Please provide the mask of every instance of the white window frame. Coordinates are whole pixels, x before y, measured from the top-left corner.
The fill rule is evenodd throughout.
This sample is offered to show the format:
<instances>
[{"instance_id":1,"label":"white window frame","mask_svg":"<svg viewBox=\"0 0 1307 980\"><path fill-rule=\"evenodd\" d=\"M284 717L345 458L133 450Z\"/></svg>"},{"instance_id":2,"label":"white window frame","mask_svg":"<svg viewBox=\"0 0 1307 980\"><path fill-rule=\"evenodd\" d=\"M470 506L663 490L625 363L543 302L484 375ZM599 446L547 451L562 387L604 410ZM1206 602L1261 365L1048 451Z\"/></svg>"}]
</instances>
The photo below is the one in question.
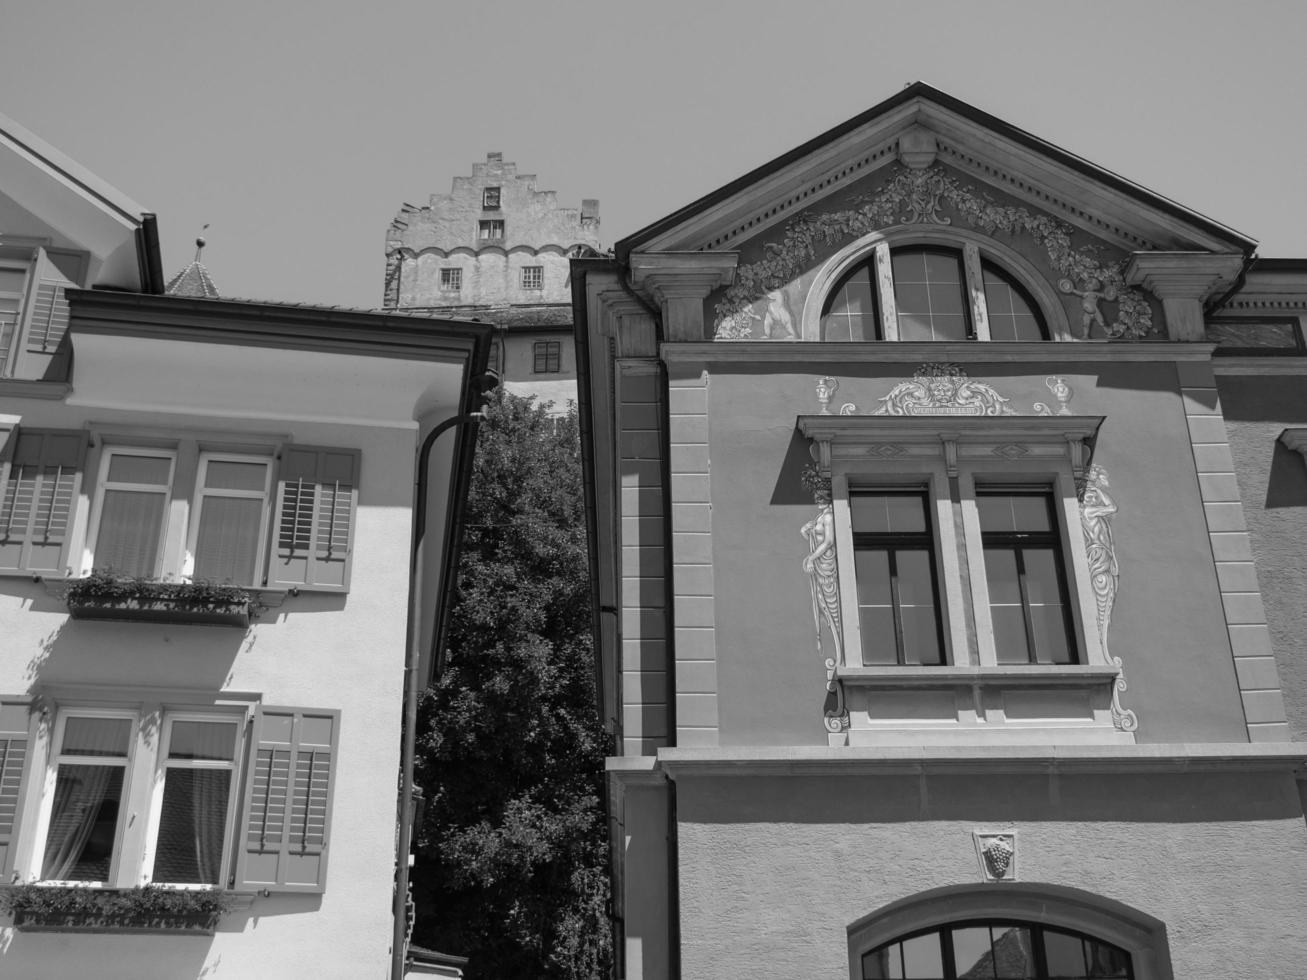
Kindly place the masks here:
<instances>
[{"instance_id":1,"label":"white window frame","mask_svg":"<svg viewBox=\"0 0 1307 980\"><path fill-rule=\"evenodd\" d=\"M262 582L268 556L268 546L272 505L272 489L276 462L273 457L225 452L201 451L196 468L195 492L187 522L187 542L181 570L182 578L189 580L193 576L203 502L206 497L215 496L226 498L257 499L262 502L257 542L256 559L252 583L241 587L255 587ZM205 488L208 463L215 462L259 463L265 466L265 479L262 491L223 490Z\"/></svg>"},{"instance_id":2,"label":"white window frame","mask_svg":"<svg viewBox=\"0 0 1307 980\"><path fill-rule=\"evenodd\" d=\"M131 812L131 794L140 738L138 711L74 706L61 711L56 719L40 804L38 830L33 843L31 877L49 884L74 884L95 887L115 887L122 874L124 826L125 816ZM120 763L124 771L122 793L114 836L114 843L108 879L102 882L41 878L60 765L117 765L119 757L65 755L60 751L69 717L102 718L132 721L135 729L129 743L126 759Z\"/></svg>"},{"instance_id":3,"label":"white window frame","mask_svg":"<svg viewBox=\"0 0 1307 980\"><path fill-rule=\"evenodd\" d=\"M169 519L177 475L178 450L116 444L103 448L94 488L83 574L88 574L96 566L95 555L99 541L105 493L108 489L147 493L158 492L160 485L121 483L109 483L108 474L113 457L119 455L169 459L169 475L167 485L162 487L164 500L162 511L158 551L149 577L156 578L161 576L167 551Z\"/></svg>"},{"instance_id":4,"label":"white window frame","mask_svg":"<svg viewBox=\"0 0 1307 980\"><path fill-rule=\"evenodd\" d=\"M239 586L245 588L261 588L267 567L272 518L275 510L275 486L277 463L273 445L246 450L206 449L210 441L197 439L171 440L169 445L146 445L115 439L100 446L98 464L91 467L96 474L80 570L83 577L99 567L96 556L106 489L123 489L149 492L159 489L153 485L117 483L110 484L107 478L112 457L116 455L147 456L170 459L171 463L158 549L151 578L166 581L189 581L193 574L202 500L207 495L260 497L263 501L254 582ZM207 464L209 460L262 463L268 467L263 492L224 490L204 491L203 483Z\"/></svg>"},{"instance_id":5,"label":"white window frame","mask_svg":"<svg viewBox=\"0 0 1307 980\"><path fill-rule=\"evenodd\" d=\"M440 278L439 287L441 291L454 292L460 291L462 287L462 268L454 266L446 266L439 269Z\"/></svg>"},{"instance_id":6,"label":"white window frame","mask_svg":"<svg viewBox=\"0 0 1307 980\"><path fill-rule=\"evenodd\" d=\"M7 352L0 353L0 377L9 377L26 340L25 324L31 300L30 296L35 274L35 262L12 258L0 258L0 269L22 273L24 282L15 295L6 290L2 294L7 298L13 296L17 301L9 344Z\"/></svg>"},{"instance_id":7,"label":"white window frame","mask_svg":"<svg viewBox=\"0 0 1307 980\"><path fill-rule=\"evenodd\" d=\"M542 290L544 287L544 269L543 265L531 265L521 267L521 288L531 290Z\"/></svg>"},{"instance_id":8,"label":"white window frame","mask_svg":"<svg viewBox=\"0 0 1307 980\"><path fill-rule=\"evenodd\" d=\"M226 813L222 835L222 851L219 880L215 884L159 882L173 888L199 890L224 887L233 865L235 830L244 786L241 781L241 762L247 734L247 718L245 714L180 710L165 711L162 721L162 737L157 740L158 753L150 803L148 831L142 855L141 872L143 879L153 881L167 772L169 768L225 770L231 772ZM178 720L232 724L235 729L232 760L169 760L173 727Z\"/></svg>"},{"instance_id":9,"label":"white window frame","mask_svg":"<svg viewBox=\"0 0 1307 980\"><path fill-rule=\"evenodd\" d=\"M484 242L502 242L505 238L505 221L499 217L489 219L479 219L477 240Z\"/></svg>"},{"instance_id":10,"label":"white window frame","mask_svg":"<svg viewBox=\"0 0 1307 980\"><path fill-rule=\"evenodd\" d=\"M34 832L14 866L25 881L93 888L128 888L152 882L172 725L175 720L218 721L235 725L233 760L229 763L212 760L186 760L187 768L227 768L233 773L222 835L223 849L218 882L211 884L156 882L168 888L194 890L224 889L233 871L237 827L244 790L244 767L252 705L233 704L229 707L201 706L173 706L154 703L111 707L70 702L57 705L54 724L47 729L49 741L44 745L45 767ZM41 878L60 764L113 765L117 757L63 755L59 750L70 717L129 719L134 727L124 767L123 788L108 880L99 882ZM138 813L147 815L145 820L134 819Z\"/></svg>"}]
</instances>

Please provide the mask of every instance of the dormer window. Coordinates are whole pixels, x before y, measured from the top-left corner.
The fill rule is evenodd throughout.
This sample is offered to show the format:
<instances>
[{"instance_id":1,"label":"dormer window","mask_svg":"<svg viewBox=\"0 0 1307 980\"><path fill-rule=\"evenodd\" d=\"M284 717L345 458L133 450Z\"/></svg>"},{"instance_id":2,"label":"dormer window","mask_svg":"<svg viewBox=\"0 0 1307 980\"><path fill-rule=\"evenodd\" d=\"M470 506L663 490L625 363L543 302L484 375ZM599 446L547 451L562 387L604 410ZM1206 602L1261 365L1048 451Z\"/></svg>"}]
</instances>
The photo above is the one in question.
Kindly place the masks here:
<instances>
[{"instance_id":1,"label":"dormer window","mask_svg":"<svg viewBox=\"0 0 1307 980\"><path fill-rule=\"evenodd\" d=\"M1046 323L1030 293L998 265L982 257L976 245L968 244L960 248L913 245L891 248L882 242L866 258L844 273L828 293L820 316L822 339L836 341L883 340L922 341L962 341L966 340L1035 341L1050 339Z\"/></svg>"}]
</instances>

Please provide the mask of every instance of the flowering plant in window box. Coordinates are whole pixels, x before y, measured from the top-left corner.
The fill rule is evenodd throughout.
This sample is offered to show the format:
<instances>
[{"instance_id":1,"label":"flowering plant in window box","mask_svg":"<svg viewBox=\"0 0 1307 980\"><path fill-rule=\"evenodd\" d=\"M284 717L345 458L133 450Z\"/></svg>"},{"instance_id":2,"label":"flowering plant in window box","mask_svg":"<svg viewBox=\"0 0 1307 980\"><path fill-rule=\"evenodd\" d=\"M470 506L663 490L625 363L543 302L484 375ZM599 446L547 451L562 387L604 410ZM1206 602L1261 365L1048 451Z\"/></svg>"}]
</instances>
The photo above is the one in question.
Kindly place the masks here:
<instances>
[{"instance_id":1,"label":"flowering plant in window box","mask_svg":"<svg viewBox=\"0 0 1307 980\"><path fill-rule=\"evenodd\" d=\"M151 884L129 889L104 889L78 885L47 885L31 883L11 886L0 891L0 908L12 915L15 927L24 930L85 931L161 931L182 930L212 932L222 915L233 907L232 896L220 889L176 889Z\"/></svg>"},{"instance_id":2,"label":"flowering plant in window box","mask_svg":"<svg viewBox=\"0 0 1307 980\"><path fill-rule=\"evenodd\" d=\"M246 628L260 607L256 593L243 587L202 581L180 582L161 582L143 578L120 577L107 570L95 570L90 575L71 581L64 590L64 597L73 619L108 619L235 626Z\"/></svg>"}]
</instances>

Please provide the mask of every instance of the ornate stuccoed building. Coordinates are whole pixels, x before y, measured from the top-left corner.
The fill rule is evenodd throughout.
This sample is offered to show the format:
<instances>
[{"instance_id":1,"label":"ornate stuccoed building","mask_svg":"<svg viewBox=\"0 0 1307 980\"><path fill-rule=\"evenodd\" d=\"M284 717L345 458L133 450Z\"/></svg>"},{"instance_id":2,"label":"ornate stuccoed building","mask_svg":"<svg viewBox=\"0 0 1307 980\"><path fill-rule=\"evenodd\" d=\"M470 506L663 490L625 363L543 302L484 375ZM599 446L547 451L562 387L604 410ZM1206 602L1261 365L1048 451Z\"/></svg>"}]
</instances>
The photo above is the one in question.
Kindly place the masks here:
<instances>
[{"instance_id":1,"label":"ornate stuccoed building","mask_svg":"<svg viewBox=\"0 0 1307 980\"><path fill-rule=\"evenodd\" d=\"M1256 241L919 82L866 112L617 243L614 256L573 262L601 697L613 744L608 764L618 976L631 980L803 977L926 980L996 977L1161 980L1303 976L1307 849L1302 792L1307 733L1306 631L1307 467L1307 261L1256 258Z\"/></svg>"},{"instance_id":2,"label":"ornate stuccoed building","mask_svg":"<svg viewBox=\"0 0 1307 980\"><path fill-rule=\"evenodd\" d=\"M473 163L471 176L455 176L449 194L433 194L425 207L404 204L387 231L385 308L436 313L494 324L496 338L492 350L492 367L500 372L509 391L555 402L556 411L576 396L576 375L571 323L570 258L596 254L600 246L598 200L584 199L580 208L559 206L555 192L538 190L536 175L518 173L517 164L504 161L500 152L490 152L484 162Z\"/></svg>"}]
</instances>

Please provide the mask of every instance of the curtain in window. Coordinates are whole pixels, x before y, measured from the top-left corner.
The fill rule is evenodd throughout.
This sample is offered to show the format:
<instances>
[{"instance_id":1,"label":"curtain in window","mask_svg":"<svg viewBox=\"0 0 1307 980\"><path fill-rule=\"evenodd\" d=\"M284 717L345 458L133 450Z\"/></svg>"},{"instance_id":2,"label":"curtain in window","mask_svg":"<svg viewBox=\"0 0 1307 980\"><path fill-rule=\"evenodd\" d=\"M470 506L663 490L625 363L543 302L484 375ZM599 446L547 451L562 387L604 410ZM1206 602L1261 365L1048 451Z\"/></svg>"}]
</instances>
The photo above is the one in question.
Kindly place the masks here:
<instances>
[{"instance_id":1,"label":"curtain in window","mask_svg":"<svg viewBox=\"0 0 1307 980\"><path fill-rule=\"evenodd\" d=\"M42 870L42 879L65 881L107 881L109 876L123 781L123 769L117 766L73 765L59 765L54 801Z\"/></svg>"},{"instance_id":2,"label":"curtain in window","mask_svg":"<svg viewBox=\"0 0 1307 980\"><path fill-rule=\"evenodd\" d=\"M172 724L169 752L152 881L175 884L221 884L222 870L221 863L232 774L230 768L195 768L186 763L194 761L229 761L233 759L237 727L231 723L179 720Z\"/></svg>"},{"instance_id":3,"label":"curtain in window","mask_svg":"<svg viewBox=\"0 0 1307 980\"><path fill-rule=\"evenodd\" d=\"M195 579L246 586L254 585L259 547L259 531L264 504L262 499L206 495L202 502L195 549L195 562L193 575Z\"/></svg>"},{"instance_id":4,"label":"curtain in window","mask_svg":"<svg viewBox=\"0 0 1307 980\"><path fill-rule=\"evenodd\" d=\"M220 884L221 861L231 776L230 770L172 768L167 772L152 880L157 882L176 884Z\"/></svg>"},{"instance_id":5,"label":"curtain in window","mask_svg":"<svg viewBox=\"0 0 1307 980\"><path fill-rule=\"evenodd\" d=\"M95 564L98 569L106 569L127 576L152 577L155 573L166 495L161 493L120 490L105 490L95 553Z\"/></svg>"}]
</instances>

